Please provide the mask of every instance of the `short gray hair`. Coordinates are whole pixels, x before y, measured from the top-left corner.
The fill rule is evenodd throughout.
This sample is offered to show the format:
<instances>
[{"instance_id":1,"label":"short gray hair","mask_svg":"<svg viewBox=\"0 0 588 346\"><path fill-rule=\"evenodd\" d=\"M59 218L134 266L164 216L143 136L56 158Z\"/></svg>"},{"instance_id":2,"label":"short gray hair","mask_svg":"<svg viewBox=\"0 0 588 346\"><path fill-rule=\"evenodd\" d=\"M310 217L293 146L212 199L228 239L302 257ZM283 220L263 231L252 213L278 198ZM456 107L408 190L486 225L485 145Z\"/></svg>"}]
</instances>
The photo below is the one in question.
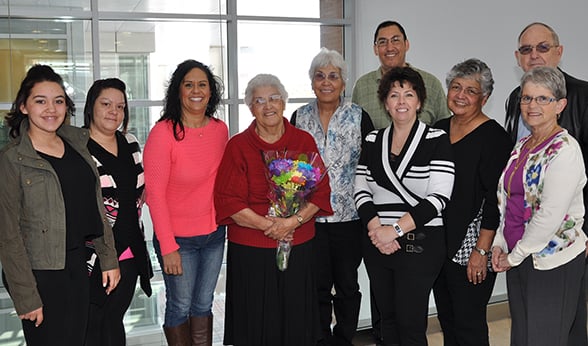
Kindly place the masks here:
<instances>
[{"instance_id":1,"label":"short gray hair","mask_svg":"<svg viewBox=\"0 0 588 346\"><path fill-rule=\"evenodd\" d=\"M490 68L482 61L476 58L471 58L453 66L451 70L448 73L446 79L446 85L448 89L450 85L455 78L462 78L475 80L479 83L484 96L488 96L492 94L494 81Z\"/></svg>"},{"instance_id":2,"label":"short gray hair","mask_svg":"<svg viewBox=\"0 0 588 346\"><path fill-rule=\"evenodd\" d=\"M520 85L521 89L521 93L524 86L529 82L546 88L551 91L556 99L559 100L565 98L567 93L564 74L558 69L545 66L540 66L532 69L527 72L522 76Z\"/></svg>"},{"instance_id":3,"label":"short gray hair","mask_svg":"<svg viewBox=\"0 0 588 346\"><path fill-rule=\"evenodd\" d=\"M313 59L309 71L309 76L312 81L316 72L319 68L324 67L331 65L340 70L341 77L344 84L346 84L347 79L348 75L347 65L343 57L340 53L335 50L330 50L327 48L323 47L319 52Z\"/></svg>"},{"instance_id":4,"label":"short gray hair","mask_svg":"<svg viewBox=\"0 0 588 346\"><path fill-rule=\"evenodd\" d=\"M246 105L251 106L254 91L258 88L267 86L276 88L281 96L284 103L287 103L288 98L288 94L283 85L280 81L279 78L274 75L270 74L258 74L251 79L248 83L245 92L244 101Z\"/></svg>"}]
</instances>

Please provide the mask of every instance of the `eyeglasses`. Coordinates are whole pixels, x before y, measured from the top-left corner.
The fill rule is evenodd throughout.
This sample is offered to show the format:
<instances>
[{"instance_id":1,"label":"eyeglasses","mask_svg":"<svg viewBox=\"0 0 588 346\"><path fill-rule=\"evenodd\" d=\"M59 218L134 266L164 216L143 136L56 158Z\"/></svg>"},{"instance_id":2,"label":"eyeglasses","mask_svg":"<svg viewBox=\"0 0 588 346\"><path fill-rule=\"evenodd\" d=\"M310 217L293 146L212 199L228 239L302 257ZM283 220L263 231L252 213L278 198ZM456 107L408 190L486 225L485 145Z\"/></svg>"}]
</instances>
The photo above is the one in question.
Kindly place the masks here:
<instances>
[{"instance_id":1,"label":"eyeglasses","mask_svg":"<svg viewBox=\"0 0 588 346\"><path fill-rule=\"evenodd\" d=\"M384 38L380 38L376 40L375 44L379 47L384 47L388 45L390 43L395 46L400 44L403 40L402 36L397 35L390 38L391 39Z\"/></svg>"},{"instance_id":2,"label":"eyeglasses","mask_svg":"<svg viewBox=\"0 0 588 346\"><path fill-rule=\"evenodd\" d=\"M449 87L450 92L459 93L463 90L464 90L465 94L473 97L482 94L482 91L476 89L472 87L463 88L461 85L457 84L451 84Z\"/></svg>"},{"instance_id":3,"label":"eyeglasses","mask_svg":"<svg viewBox=\"0 0 588 346\"><path fill-rule=\"evenodd\" d=\"M262 97L257 97L252 100L252 105L255 106L262 106L266 104L266 103L275 104L282 100L284 100L283 99L282 95L278 94L272 94L274 95L270 95L267 99Z\"/></svg>"},{"instance_id":4,"label":"eyeglasses","mask_svg":"<svg viewBox=\"0 0 588 346\"><path fill-rule=\"evenodd\" d=\"M331 72L327 75L322 72L316 72L314 75L313 80L319 82L321 82L327 79L332 82L334 82L338 81L341 77L339 73L335 72Z\"/></svg>"},{"instance_id":5,"label":"eyeglasses","mask_svg":"<svg viewBox=\"0 0 588 346\"><path fill-rule=\"evenodd\" d=\"M549 104L554 101L557 101L557 99L552 97L542 96L532 97L527 95L523 95L520 100L520 104L525 105L529 105L534 99L538 105L545 105Z\"/></svg>"},{"instance_id":6,"label":"eyeglasses","mask_svg":"<svg viewBox=\"0 0 588 346\"><path fill-rule=\"evenodd\" d=\"M547 53L551 48L559 46L557 45L552 45L548 43L541 43L535 46L529 45L525 45L518 48L518 52L523 55L527 55L532 53L533 49L535 49L539 53Z\"/></svg>"}]
</instances>

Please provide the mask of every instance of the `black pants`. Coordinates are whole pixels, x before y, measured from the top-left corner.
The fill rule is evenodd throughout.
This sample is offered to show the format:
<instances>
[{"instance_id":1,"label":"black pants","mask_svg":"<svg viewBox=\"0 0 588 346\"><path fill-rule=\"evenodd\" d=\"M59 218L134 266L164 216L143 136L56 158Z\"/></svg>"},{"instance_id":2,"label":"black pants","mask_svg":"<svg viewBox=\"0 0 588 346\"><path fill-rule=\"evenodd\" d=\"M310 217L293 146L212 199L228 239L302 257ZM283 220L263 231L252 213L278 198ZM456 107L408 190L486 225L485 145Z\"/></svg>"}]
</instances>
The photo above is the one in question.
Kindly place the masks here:
<instances>
[{"instance_id":1,"label":"black pants","mask_svg":"<svg viewBox=\"0 0 588 346\"><path fill-rule=\"evenodd\" d=\"M582 335L579 340L573 340L574 335L572 327L578 308L578 304L584 302L583 296L584 264L584 252L566 264L550 270L538 270L533 267L533 260L531 256L527 257L519 266L511 268L507 273L507 284L510 310L512 322L511 335L511 346L556 346L581 345L586 342L586 334Z\"/></svg>"},{"instance_id":2,"label":"black pants","mask_svg":"<svg viewBox=\"0 0 588 346\"><path fill-rule=\"evenodd\" d=\"M443 332L444 346L489 346L489 340L487 318L487 307L496 279L496 273L488 271L484 281L480 284L474 285L467 280L467 266L462 266L446 258L440 274L436 281L433 289L438 316Z\"/></svg>"},{"instance_id":3,"label":"black pants","mask_svg":"<svg viewBox=\"0 0 588 346\"><path fill-rule=\"evenodd\" d=\"M124 316L131 303L134 294L138 276L138 267L134 258L119 262L121 274L121 279L116 289L106 296L104 289L101 284L102 274L98 266L95 267L90 280L92 285L91 292L91 300L88 327L85 346L122 346L126 345L126 336L123 321Z\"/></svg>"},{"instance_id":4,"label":"black pants","mask_svg":"<svg viewBox=\"0 0 588 346\"><path fill-rule=\"evenodd\" d=\"M587 270L588 272L588 265L585 264L584 273L584 279L580 290L581 292L580 299L577 305L576 315L571 330L568 344L569 346L588 346L588 339L586 336L588 335L587 326L587 318L586 289L586 282L588 279ZM588 262L588 259L585 259L585 262ZM572 345L572 341L576 343Z\"/></svg>"},{"instance_id":5,"label":"black pants","mask_svg":"<svg viewBox=\"0 0 588 346\"><path fill-rule=\"evenodd\" d=\"M316 229L315 241L317 282L322 339L326 341L330 340L331 345L352 345L352 340L356 332L361 301L361 295L358 282L358 270L362 257L361 240L363 227L360 220L355 221L332 223L315 223ZM331 325L333 310L335 315L336 324L331 334ZM331 294L334 286L335 294Z\"/></svg>"},{"instance_id":6,"label":"black pants","mask_svg":"<svg viewBox=\"0 0 588 346\"><path fill-rule=\"evenodd\" d=\"M383 345L387 346L395 344L399 341L401 346L420 346L427 345L426 333L427 325L429 296L434 283L441 269L445 256L445 248L444 231L442 227L427 227L424 231L416 230L406 235L400 239L401 249L390 255L383 255L372 245L366 234L363 238L364 259L370 282L380 313Z\"/></svg>"},{"instance_id":7,"label":"black pants","mask_svg":"<svg viewBox=\"0 0 588 346\"><path fill-rule=\"evenodd\" d=\"M87 254L83 245L75 249L66 251L66 261L64 270L32 270L37 284L37 288L43 302L43 323L35 328L35 322L27 320L21 321L27 346L78 346L83 345L87 321L89 302L89 288L87 271L85 261ZM9 293L11 288L7 286Z\"/></svg>"}]
</instances>

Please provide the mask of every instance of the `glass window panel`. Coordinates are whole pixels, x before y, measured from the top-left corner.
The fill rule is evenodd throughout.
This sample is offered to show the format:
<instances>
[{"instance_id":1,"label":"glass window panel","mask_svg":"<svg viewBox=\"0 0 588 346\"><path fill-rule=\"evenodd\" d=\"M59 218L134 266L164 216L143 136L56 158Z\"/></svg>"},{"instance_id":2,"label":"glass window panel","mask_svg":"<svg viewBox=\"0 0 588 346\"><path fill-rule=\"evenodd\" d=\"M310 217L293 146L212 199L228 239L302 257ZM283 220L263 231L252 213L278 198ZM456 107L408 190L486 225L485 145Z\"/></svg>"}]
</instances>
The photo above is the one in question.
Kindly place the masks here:
<instances>
[{"instance_id":1,"label":"glass window panel","mask_svg":"<svg viewBox=\"0 0 588 346\"><path fill-rule=\"evenodd\" d=\"M276 75L285 87L290 97L313 97L308 72L312 58L320 51L320 26L313 24L297 24L257 23L247 22L239 24L239 50L238 54L239 84L239 97L243 97L246 86L250 79L260 73L268 73Z\"/></svg>"},{"instance_id":2,"label":"glass window panel","mask_svg":"<svg viewBox=\"0 0 588 346\"><path fill-rule=\"evenodd\" d=\"M237 14L242 15L289 17L324 18L339 19L343 18L343 0L309 0L287 1L281 1L278 6L275 0L239 0L237 3Z\"/></svg>"},{"instance_id":3,"label":"glass window panel","mask_svg":"<svg viewBox=\"0 0 588 346\"><path fill-rule=\"evenodd\" d=\"M287 1L282 1L277 4L275 0L239 0L237 3L237 15L244 15L267 16L301 17L320 18L320 4L321 0L309 0Z\"/></svg>"},{"instance_id":4,"label":"glass window panel","mask_svg":"<svg viewBox=\"0 0 588 346\"><path fill-rule=\"evenodd\" d=\"M10 19L0 21L0 33L4 34L19 35L66 35L68 30L67 21L65 20L54 20L22 19L8 18Z\"/></svg>"},{"instance_id":5,"label":"glass window panel","mask_svg":"<svg viewBox=\"0 0 588 346\"><path fill-rule=\"evenodd\" d=\"M129 84L129 95L131 100L163 100L168 80L178 64L187 59L194 59L210 66L215 74L220 76L225 82L226 70L226 22L112 22L100 22L101 74L102 78L118 76ZM172 37L185 37L187 33L197 33L198 38L190 40L189 44L180 44Z\"/></svg>"},{"instance_id":6,"label":"glass window panel","mask_svg":"<svg viewBox=\"0 0 588 346\"><path fill-rule=\"evenodd\" d=\"M129 120L128 132L136 136L142 148L144 146L150 130L159 118L160 118L162 107L133 107L132 104L129 108ZM152 227L149 219L148 223L144 221L146 230L152 231ZM145 235L148 236L153 233L150 233Z\"/></svg>"},{"instance_id":7,"label":"glass window panel","mask_svg":"<svg viewBox=\"0 0 588 346\"><path fill-rule=\"evenodd\" d=\"M100 11L150 12L173 13L213 14L222 14L226 13L226 0L144 0L100 0L98 3Z\"/></svg>"},{"instance_id":8,"label":"glass window panel","mask_svg":"<svg viewBox=\"0 0 588 346\"><path fill-rule=\"evenodd\" d=\"M226 0L97 0L98 11L128 12L128 19L119 21L99 21L100 78L117 76L128 85L130 114L129 131L137 136L143 146L151 128L160 117L162 106L157 106L163 98L168 80L178 63L189 58L198 60L211 66L215 74L221 76L228 91L226 41L226 22L196 19L190 22L179 19L177 23L170 20L146 22L135 14L141 12L194 14L199 15L226 14ZM19 85L27 70L35 63L45 63L54 67L64 78L77 106L77 115L71 123L80 126L83 122L82 112L85 100L85 92L93 82L92 52L98 43L92 41L90 20L43 20L38 18L61 15L87 19L91 15L90 0L0 0L0 17L7 18L9 10L19 19L0 20L0 86L0 117L4 115L14 98ZM250 22L241 21L238 25L238 57L231 71L239 71L239 76L231 76L231 83L239 83L239 95L231 95L230 103L241 97L247 82L257 73L273 73L281 79L292 98L314 98L308 76L308 66L322 45L343 52L343 26L322 26L318 24ZM147 206L143 215L146 236L156 275L151 282L155 293L149 299L137 288L133 302L125 318L126 331L133 344L165 344L161 329L165 298L160 269L151 246L153 230ZM301 0L293 2L279 2L264 0L238 0L238 15L316 18L343 18L343 0ZM24 344L20 321L16 316L11 302L0 281L0 344ZM253 118L247 106L240 104L238 108L238 128L231 132L240 132L249 126ZM215 295L215 306L224 296L224 268ZM288 103L284 115L289 119L293 111L305 103ZM228 106L221 106L217 117L228 123ZM7 128L0 124L0 145L7 141Z\"/></svg>"},{"instance_id":9,"label":"glass window panel","mask_svg":"<svg viewBox=\"0 0 588 346\"><path fill-rule=\"evenodd\" d=\"M9 7L11 13L21 12L26 11L36 13L42 12L43 9L59 10L63 11L63 15L67 15L67 11L91 10L90 4L90 0L66 0L50 1L28 0L0 0L0 13L2 13L2 8Z\"/></svg>"},{"instance_id":10,"label":"glass window panel","mask_svg":"<svg viewBox=\"0 0 588 346\"><path fill-rule=\"evenodd\" d=\"M0 89L0 102L12 102L23 78L30 67L35 64L46 64L52 66L56 72L62 76L66 84L67 90L77 104L84 101L87 88L93 80L92 74L91 39L83 34L85 27L89 27L91 21L77 20L19 20L11 19L10 38L0 38L0 61L6 61L6 65L2 64L2 69L8 68L7 73L0 73L0 85L10 86ZM8 31L0 31L1 34ZM2 30L9 28L0 28Z\"/></svg>"},{"instance_id":11,"label":"glass window panel","mask_svg":"<svg viewBox=\"0 0 588 346\"><path fill-rule=\"evenodd\" d=\"M6 125L4 121L5 117L7 114L8 110L4 111L0 111L0 148L4 147L9 141L10 140L9 135L9 129ZM2 284L0 281L0 286L2 286Z\"/></svg>"},{"instance_id":12,"label":"glass window panel","mask_svg":"<svg viewBox=\"0 0 588 346\"><path fill-rule=\"evenodd\" d=\"M218 108L215 117L223 121L229 126L229 115L228 117L229 110L228 112L229 107L221 101L221 103Z\"/></svg>"},{"instance_id":13,"label":"glass window panel","mask_svg":"<svg viewBox=\"0 0 588 346\"><path fill-rule=\"evenodd\" d=\"M16 314L15 310L14 310L12 301L3 285L0 289L0 345L25 345L24 336L22 329L22 323Z\"/></svg>"}]
</instances>

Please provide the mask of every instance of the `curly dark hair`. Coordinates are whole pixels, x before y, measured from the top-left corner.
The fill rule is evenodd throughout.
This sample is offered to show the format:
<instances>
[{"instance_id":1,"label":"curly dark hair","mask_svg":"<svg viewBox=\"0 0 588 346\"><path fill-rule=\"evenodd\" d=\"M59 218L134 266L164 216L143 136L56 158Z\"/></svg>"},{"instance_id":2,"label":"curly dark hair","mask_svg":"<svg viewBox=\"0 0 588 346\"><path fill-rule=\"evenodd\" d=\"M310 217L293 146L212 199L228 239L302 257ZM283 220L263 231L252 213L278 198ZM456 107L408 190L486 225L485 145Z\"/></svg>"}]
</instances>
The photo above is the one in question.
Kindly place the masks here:
<instances>
[{"instance_id":1,"label":"curly dark hair","mask_svg":"<svg viewBox=\"0 0 588 346\"><path fill-rule=\"evenodd\" d=\"M402 86L405 83L409 83L415 91L422 106L426 99L426 88L422 76L415 70L407 66L404 67L396 67L387 72L382 78L378 87L378 98L380 102L384 103L392 86L397 82ZM422 107L416 112L419 113L422 111Z\"/></svg>"},{"instance_id":2,"label":"curly dark hair","mask_svg":"<svg viewBox=\"0 0 588 346\"><path fill-rule=\"evenodd\" d=\"M75 106L73 101L66 92L64 82L61 76L54 71L50 66L37 64L29 69L19 88L15 101L13 102L10 110L5 117L5 121L10 128L9 135L13 138L20 136L20 125L27 116L20 110L21 106L26 103L27 100L31 93L32 88L38 83L45 82L53 82L58 84L63 90L65 97L67 111L66 112L66 118L74 115L75 110Z\"/></svg>"},{"instance_id":3,"label":"curly dark hair","mask_svg":"<svg viewBox=\"0 0 588 346\"><path fill-rule=\"evenodd\" d=\"M122 127L122 132L126 134L129 121L129 116L128 101L126 93L126 86L124 82L117 78L108 78L106 79L100 79L95 81L90 88L87 95L84 110L84 127L89 128L94 119L94 107L97 100L102 91L106 89L116 89L123 93L125 105Z\"/></svg>"},{"instance_id":4,"label":"curly dark hair","mask_svg":"<svg viewBox=\"0 0 588 346\"><path fill-rule=\"evenodd\" d=\"M197 68L201 70L206 74L210 88L211 95L205 113L205 115L213 119L222 99L223 91L223 84L221 79L213 74L210 68L202 63L195 60L186 60L179 64L173 73L169 81L164 102L165 103L162 115L158 121L170 120L173 125L174 136L177 141L183 140L185 133L184 126L181 119L182 114L180 96L180 87L185 75L189 73L192 69Z\"/></svg>"}]
</instances>

